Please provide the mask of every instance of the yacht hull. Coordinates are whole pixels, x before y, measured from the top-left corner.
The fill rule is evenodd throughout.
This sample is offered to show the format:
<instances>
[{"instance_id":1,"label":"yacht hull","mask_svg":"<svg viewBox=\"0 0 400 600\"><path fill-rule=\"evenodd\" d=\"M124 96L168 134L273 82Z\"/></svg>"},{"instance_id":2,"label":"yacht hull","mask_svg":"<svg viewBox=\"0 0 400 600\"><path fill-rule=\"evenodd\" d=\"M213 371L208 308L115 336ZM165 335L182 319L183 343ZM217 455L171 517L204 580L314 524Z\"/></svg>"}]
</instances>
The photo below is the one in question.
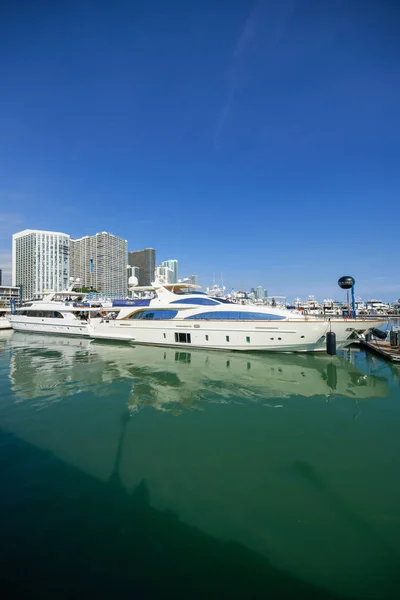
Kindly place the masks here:
<instances>
[{"instance_id":1,"label":"yacht hull","mask_svg":"<svg viewBox=\"0 0 400 600\"><path fill-rule=\"evenodd\" d=\"M15 331L38 333L46 333L62 335L81 336L89 336L92 325L87 323L77 322L60 323L60 319L36 319L29 317L18 317L12 316L10 319L10 325Z\"/></svg>"},{"instance_id":2,"label":"yacht hull","mask_svg":"<svg viewBox=\"0 0 400 600\"><path fill-rule=\"evenodd\" d=\"M359 336L371 328L383 325L383 320L368 321L347 319L317 320L301 320L237 322L227 321L192 321L178 320L141 322L132 320L103 321L90 330L90 337L97 339L114 340L161 346L184 347L219 350L289 352L309 352L326 351L326 334L332 330L336 335L336 348L346 347L354 341L355 330Z\"/></svg>"}]
</instances>

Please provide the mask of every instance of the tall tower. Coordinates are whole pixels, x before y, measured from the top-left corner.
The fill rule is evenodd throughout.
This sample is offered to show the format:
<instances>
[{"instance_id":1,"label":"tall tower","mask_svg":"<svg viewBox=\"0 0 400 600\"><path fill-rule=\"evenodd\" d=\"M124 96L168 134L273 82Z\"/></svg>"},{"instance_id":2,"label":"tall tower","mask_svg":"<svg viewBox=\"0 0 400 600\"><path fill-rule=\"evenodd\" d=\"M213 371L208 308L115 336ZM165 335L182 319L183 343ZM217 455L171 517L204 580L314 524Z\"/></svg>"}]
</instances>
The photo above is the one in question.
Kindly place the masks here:
<instances>
[{"instance_id":1,"label":"tall tower","mask_svg":"<svg viewBox=\"0 0 400 600\"><path fill-rule=\"evenodd\" d=\"M155 249L151 248L146 248L142 250L132 251L128 253L128 265L130 266L139 268L139 286L150 286L154 280L155 274L156 256Z\"/></svg>"},{"instance_id":2,"label":"tall tower","mask_svg":"<svg viewBox=\"0 0 400 600\"><path fill-rule=\"evenodd\" d=\"M170 259L172 260L163 261L160 266L170 268L173 272L173 281L170 283L177 283L178 281L178 260L174 259Z\"/></svg>"},{"instance_id":3,"label":"tall tower","mask_svg":"<svg viewBox=\"0 0 400 600\"><path fill-rule=\"evenodd\" d=\"M43 295L44 292L49 290L60 291L67 288L69 281L69 250L70 236L64 233L38 230L31 230L27 229L12 235L12 286L21 286L21 299L26 300Z\"/></svg>"},{"instance_id":4,"label":"tall tower","mask_svg":"<svg viewBox=\"0 0 400 600\"><path fill-rule=\"evenodd\" d=\"M127 256L127 240L106 232L102 232L91 236L87 236L77 239L71 239L70 244L71 249L70 256L70 275L76 278L80 278L82 287L92 288L103 294L114 296L125 296L127 292L127 272L126 268Z\"/></svg>"}]
</instances>

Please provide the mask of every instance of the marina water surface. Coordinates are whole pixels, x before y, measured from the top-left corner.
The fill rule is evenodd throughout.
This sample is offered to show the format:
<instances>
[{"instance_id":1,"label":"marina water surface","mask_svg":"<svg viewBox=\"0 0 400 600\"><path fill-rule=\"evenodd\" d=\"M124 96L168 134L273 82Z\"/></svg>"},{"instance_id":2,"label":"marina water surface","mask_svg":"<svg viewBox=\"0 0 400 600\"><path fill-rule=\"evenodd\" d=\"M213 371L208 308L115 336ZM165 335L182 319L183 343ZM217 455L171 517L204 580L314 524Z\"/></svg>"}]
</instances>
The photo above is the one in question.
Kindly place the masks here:
<instances>
[{"instance_id":1,"label":"marina water surface","mask_svg":"<svg viewBox=\"0 0 400 600\"><path fill-rule=\"evenodd\" d=\"M400 367L352 348L334 355L254 354L194 351L116 344L64 337L4 332L0 334L0 558L2 597L26 598L399 598L400 590Z\"/></svg>"}]
</instances>

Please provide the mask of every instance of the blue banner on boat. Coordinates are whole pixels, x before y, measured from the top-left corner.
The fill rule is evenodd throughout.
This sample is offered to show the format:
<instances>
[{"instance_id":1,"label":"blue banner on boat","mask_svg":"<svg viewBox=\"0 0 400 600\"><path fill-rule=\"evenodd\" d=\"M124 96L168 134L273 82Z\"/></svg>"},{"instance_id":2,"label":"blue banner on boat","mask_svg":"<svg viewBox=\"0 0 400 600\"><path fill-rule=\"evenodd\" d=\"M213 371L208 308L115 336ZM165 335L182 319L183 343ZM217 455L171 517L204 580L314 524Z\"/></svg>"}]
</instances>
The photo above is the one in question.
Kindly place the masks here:
<instances>
[{"instance_id":1,"label":"blue banner on boat","mask_svg":"<svg viewBox=\"0 0 400 600\"><path fill-rule=\"evenodd\" d=\"M112 304L113 307L138 306L149 306L150 304L150 299L134 299L130 300L114 300Z\"/></svg>"}]
</instances>

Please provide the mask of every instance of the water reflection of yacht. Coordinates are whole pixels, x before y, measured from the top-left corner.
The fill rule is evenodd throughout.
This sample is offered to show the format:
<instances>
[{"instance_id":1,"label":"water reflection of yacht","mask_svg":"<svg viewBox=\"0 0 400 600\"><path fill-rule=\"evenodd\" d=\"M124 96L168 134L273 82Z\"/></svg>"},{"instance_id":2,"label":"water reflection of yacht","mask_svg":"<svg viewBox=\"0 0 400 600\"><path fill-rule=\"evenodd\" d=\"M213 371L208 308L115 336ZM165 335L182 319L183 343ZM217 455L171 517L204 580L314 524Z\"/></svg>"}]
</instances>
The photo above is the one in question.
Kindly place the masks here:
<instances>
[{"instance_id":1,"label":"water reflection of yacht","mask_svg":"<svg viewBox=\"0 0 400 600\"><path fill-rule=\"evenodd\" d=\"M356 404L348 400L386 397L390 383L384 377L365 376L357 366L339 356L230 354L104 344L79 338L13 333L6 343L11 363L11 392L2 401L2 427L25 445L15 444L18 460L31 472L30 486L37 472L47 476L38 478L40 491L53 475L59 473L54 488L47 486L56 511L76 502L95 510L96 501L112 511L108 490L117 486L129 493L145 479L151 491L151 506L214 537L229 541L228 558L238 543L298 577L337 592L332 597L354 597L353 591L363 585L367 595L374 583L379 592L387 563L387 553L382 551L382 538L375 534L377 517L397 514L395 478L366 482L370 472L383 472L394 455L390 443L376 451L369 434L374 413L370 412L364 427L353 426ZM140 528L141 537L148 532L152 552L165 557L165 530L159 517L151 529ZM121 521L106 521L124 543L124 558L129 547L129 511L121 511ZM73 548L81 538L75 536L78 525L75 513L73 520L61 515ZM372 439L380 429L388 435L388 410L377 410L378 423ZM60 495L59 479L72 483L70 495ZM87 476L100 482L93 503ZM41 497L32 494L28 482L25 497L42 507ZM183 408L209 408L201 412L185 411L181 418L169 418ZM329 405L320 397L333 394L345 397ZM45 522L52 544L54 511ZM169 410L168 414L137 409L146 405ZM31 447L41 449L39 466L34 462ZM389 541L397 549L396 522ZM97 529L92 528L94 540L104 523ZM329 553L322 550L329 538ZM345 579L338 582L338 573L345 573ZM130 419L126 403L135 415ZM222 403L207 407L207 401ZM140 520L143 512L134 510Z\"/></svg>"},{"instance_id":2,"label":"water reflection of yacht","mask_svg":"<svg viewBox=\"0 0 400 600\"><path fill-rule=\"evenodd\" d=\"M12 350L10 376L14 389L21 398L39 398L42 403L90 389L97 395L107 395L107 386L115 381L129 384L127 400L132 412L148 405L161 410L189 408L199 408L203 402L230 402L253 401L264 403L271 399L282 400L288 396L319 397L340 396L358 399L386 396L386 384L382 378L363 374L358 367L342 357L299 355L244 355L235 353L223 354L201 351L191 352L161 347L126 346L122 344L110 344L84 339L14 333L8 342Z\"/></svg>"},{"instance_id":3,"label":"water reflection of yacht","mask_svg":"<svg viewBox=\"0 0 400 600\"><path fill-rule=\"evenodd\" d=\"M9 339L12 334L12 330L11 328L9 329L1 329L0 332L0 351L1 351L5 350Z\"/></svg>"}]
</instances>

